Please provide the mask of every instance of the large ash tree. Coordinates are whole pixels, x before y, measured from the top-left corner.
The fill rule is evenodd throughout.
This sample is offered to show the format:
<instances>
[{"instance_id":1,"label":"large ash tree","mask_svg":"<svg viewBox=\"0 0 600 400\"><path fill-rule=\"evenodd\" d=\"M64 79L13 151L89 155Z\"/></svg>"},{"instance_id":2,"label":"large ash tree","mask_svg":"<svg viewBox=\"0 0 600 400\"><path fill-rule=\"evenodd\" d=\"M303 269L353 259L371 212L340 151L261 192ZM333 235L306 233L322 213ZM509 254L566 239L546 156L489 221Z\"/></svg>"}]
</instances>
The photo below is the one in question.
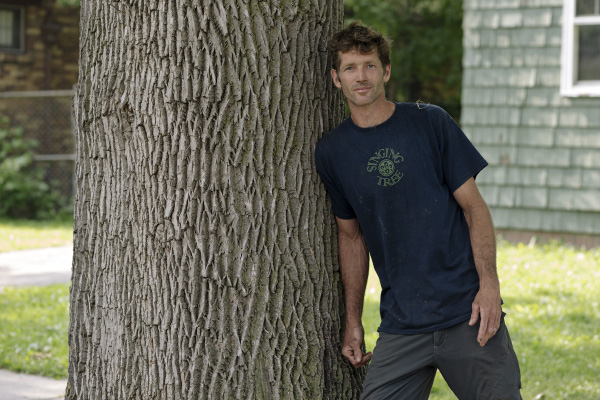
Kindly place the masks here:
<instances>
[{"instance_id":1,"label":"large ash tree","mask_svg":"<svg viewBox=\"0 0 600 400\"><path fill-rule=\"evenodd\" d=\"M357 399L364 371L355 371L340 355L343 324L343 305L335 239L335 223L327 205L326 194L313 168L313 151L316 140L343 118L342 100L330 84L326 37L342 26L342 0L83 0L81 4L81 42L80 78L75 103L77 138L75 229L67 399Z\"/></svg>"}]
</instances>

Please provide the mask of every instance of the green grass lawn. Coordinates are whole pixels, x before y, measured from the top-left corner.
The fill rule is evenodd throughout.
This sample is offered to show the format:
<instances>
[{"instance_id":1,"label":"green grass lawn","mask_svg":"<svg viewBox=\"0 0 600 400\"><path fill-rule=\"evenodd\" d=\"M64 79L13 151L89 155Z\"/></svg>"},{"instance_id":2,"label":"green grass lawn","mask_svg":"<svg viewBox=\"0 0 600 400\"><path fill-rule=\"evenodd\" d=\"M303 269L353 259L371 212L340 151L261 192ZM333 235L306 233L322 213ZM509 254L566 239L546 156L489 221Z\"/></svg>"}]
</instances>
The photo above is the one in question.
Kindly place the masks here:
<instances>
[{"instance_id":1,"label":"green grass lawn","mask_svg":"<svg viewBox=\"0 0 600 400\"><path fill-rule=\"evenodd\" d=\"M55 377L66 377L67 371L68 345L67 345L69 294L68 284L41 287L0 288L0 367L16 371ZM39 248L71 244L73 233L73 219L49 221L11 220L0 220L0 252Z\"/></svg>"},{"instance_id":2,"label":"green grass lawn","mask_svg":"<svg viewBox=\"0 0 600 400\"><path fill-rule=\"evenodd\" d=\"M45 221L17 220L0 220L0 252L67 245L72 243L73 235L73 219L65 219L67 220Z\"/></svg>"},{"instance_id":3,"label":"green grass lawn","mask_svg":"<svg viewBox=\"0 0 600 400\"><path fill-rule=\"evenodd\" d=\"M498 252L498 268L501 281L506 319L521 366L523 386L522 394L524 399L600 400L600 294L600 249L581 250L555 243L534 246L516 245L500 242ZM6 288L0 292L0 368L58 377L67 377L68 284L45 287ZM379 322L379 285L372 270L368 284L363 319L365 327L367 348L372 350L376 341ZM430 397L435 400L456 399L439 375ZM46 246L44 228L33 228L40 239L38 248ZM69 243L71 226L62 227L65 243ZM0 221L0 243L6 232L5 224ZM17 229L9 228L14 236Z\"/></svg>"},{"instance_id":4,"label":"green grass lawn","mask_svg":"<svg viewBox=\"0 0 600 400\"><path fill-rule=\"evenodd\" d=\"M521 367L523 388L522 394L524 400L539 399L599 400L600 394L600 249L585 251L562 245L556 242L539 246L515 245L500 241L498 251L498 267L504 304L503 308L507 315L506 320ZM367 350L373 350L377 337L376 329L380 322L378 309L380 288L375 273L371 270L367 290L363 319L365 327ZM441 400L456 399L439 374L432 390L431 399Z\"/></svg>"},{"instance_id":5,"label":"green grass lawn","mask_svg":"<svg viewBox=\"0 0 600 400\"><path fill-rule=\"evenodd\" d=\"M59 378L67 377L68 354L67 335L68 331L69 285L64 284L41 287L7 288L0 291L0 368Z\"/></svg>"}]
</instances>

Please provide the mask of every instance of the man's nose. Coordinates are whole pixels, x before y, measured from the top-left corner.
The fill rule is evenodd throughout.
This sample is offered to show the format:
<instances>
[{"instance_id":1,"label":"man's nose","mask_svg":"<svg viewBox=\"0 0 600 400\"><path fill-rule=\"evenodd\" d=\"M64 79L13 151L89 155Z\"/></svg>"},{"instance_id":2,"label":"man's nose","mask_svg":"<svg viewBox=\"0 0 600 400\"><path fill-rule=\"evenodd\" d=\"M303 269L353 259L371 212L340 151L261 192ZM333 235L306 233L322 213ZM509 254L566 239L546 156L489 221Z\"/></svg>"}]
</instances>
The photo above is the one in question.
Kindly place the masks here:
<instances>
[{"instance_id":1,"label":"man's nose","mask_svg":"<svg viewBox=\"0 0 600 400\"><path fill-rule=\"evenodd\" d=\"M362 81L366 80L366 71L362 68L358 68L357 73L357 81Z\"/></svg>"}]
</instances>

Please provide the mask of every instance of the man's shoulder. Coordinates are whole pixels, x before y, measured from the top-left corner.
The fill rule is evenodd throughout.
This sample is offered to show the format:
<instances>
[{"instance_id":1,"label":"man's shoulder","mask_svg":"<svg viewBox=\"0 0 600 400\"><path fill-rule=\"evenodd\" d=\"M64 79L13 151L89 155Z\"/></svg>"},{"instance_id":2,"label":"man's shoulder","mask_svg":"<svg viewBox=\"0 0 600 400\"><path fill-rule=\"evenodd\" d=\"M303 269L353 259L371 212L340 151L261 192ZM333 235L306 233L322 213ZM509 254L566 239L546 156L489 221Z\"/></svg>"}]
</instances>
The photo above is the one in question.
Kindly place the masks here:
<instances>
[{"instance_id":1,"label":"man's shoulder","mask_svg":"<svg viewBox=\"0 0 600 400\"><path fill-rule=\"evenodd\" d=\"M421 132L428 132L436 135L446 129L451 118L447 112L441 107L431 103L415 102L413 103L400 103L398 106L399 113L401 113L405 126L414 128Z\"/></svg>"},{"instance_id":2,"label":"man's shoulder","mask_svg":"<svg viewBox=\"0 0 600 400\"><path fill-rule=\"evenodd\" d=\"M430 103L426 103L419 101L415 102L397 103L397 108L399 112L404 113L409 113L415 115L425 116L431 118L438 118L447 114L445 110L441 107L437 105Z\"/></svg>"},{"instance_id":3,"label":"man's shoulder","mask_svg":"<svg viewBox=\"0 0 600 400\"><path fill-rule=\"evenodd\" d=\"M317 148L326 148L330 146L334 146L346 136L349 130L348 119L346 119L338 125L333 129L326 133L318 140L317 144Z\"/></svg>"}]
</instances>

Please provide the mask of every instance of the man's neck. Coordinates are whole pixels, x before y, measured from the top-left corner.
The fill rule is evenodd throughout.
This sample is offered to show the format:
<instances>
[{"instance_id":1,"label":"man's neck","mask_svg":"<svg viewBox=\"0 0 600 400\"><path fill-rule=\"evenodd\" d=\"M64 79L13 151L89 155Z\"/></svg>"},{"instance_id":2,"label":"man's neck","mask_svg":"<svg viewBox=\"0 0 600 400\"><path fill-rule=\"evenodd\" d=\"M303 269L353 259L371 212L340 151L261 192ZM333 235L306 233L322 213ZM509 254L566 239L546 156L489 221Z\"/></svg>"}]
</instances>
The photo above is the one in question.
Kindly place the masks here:
<instances>
[{"instance_id":1,"label":"man's neck","mask_svg":"<svg viewBox=\"0 0 600 400\"><path fill-rule=\"evenodd\" d=\"M358 106L350 104L349 105L352 120L358 127L365 128L372 127L382 123L389 119L393 114L395 110L395 104L384 99L366 106Z\"/></svg>"}]
</instances>

